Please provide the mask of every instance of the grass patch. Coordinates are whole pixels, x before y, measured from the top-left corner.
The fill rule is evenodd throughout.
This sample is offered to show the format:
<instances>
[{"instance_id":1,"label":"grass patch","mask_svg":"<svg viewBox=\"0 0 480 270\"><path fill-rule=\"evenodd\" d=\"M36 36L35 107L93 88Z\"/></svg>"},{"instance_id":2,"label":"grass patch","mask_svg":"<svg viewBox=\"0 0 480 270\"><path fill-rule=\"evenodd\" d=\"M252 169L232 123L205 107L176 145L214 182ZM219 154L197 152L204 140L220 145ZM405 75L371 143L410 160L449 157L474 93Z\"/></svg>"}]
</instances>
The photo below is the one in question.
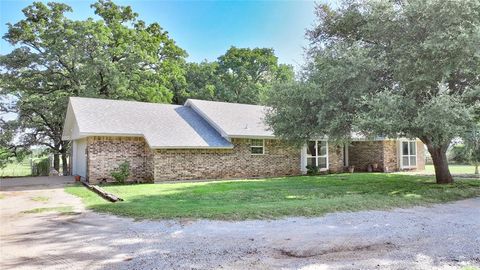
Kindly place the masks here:
<instances>
[{"instance_id":1,"label":"grass patch","mask_svg":"<svg viewBox=\"0 0 480 270\"><path fill-rule=\"evenodd\" d=\"M474 174L475 170L475 167L472 165L464 165L450 164L449 167L451 174L455 175L456 174ZM434 166L432 165L425 165L425 170L424 172L428 174L435 174Z\"/></svg>"},{"instance_id":2,"label":"grass patch","mask_svg":"<svg viewBox=\"0 0 480 270\"><path fill-rule=\"evenodd\" d=\"M30 210L22 211L22 213L27 214L32 214L48 212L56 212L64 214L73 212L73 207L71 206L62 206L60 207L51 207L39 208L35 208Z\"/></svg>"},{"instance_id":3,"label":"grass patch","mask_svg":"<svg viewBox=\"0 0 480 270\"><path fill-rule=\"evenodd\" d=\"M475 266L466 266L460 269L463 270L480 270L480 268L479 268Z\"/></svg>"},{"instance_id":4,"label":"grass patch","mask_svg":"<svg viewBox=\"0 0 480 270\"><path fill-rule=\"evenodd\" d=\"M355 211L371 209L387 209L395 207L405 207L456 200L480 195L480 180L463 180L451 185L437 185L432 177L409 175L370 173L357 173L355 174L338 174L322 176L305 176L250 180L156 184L126 185L105 186L104 189L123 198L123 202L111 203L104 200L92 192L81 186L66 187L66 191L80 197L90 210L143 219L186 218L226 219L231 220L256 219L267 219L288 216L319 216L329 212L346 211Z\"/></svg>"},{"instance_id":5,"label":"grass patch","mask_svg":"<svg viewBox=\"0 0 480 270\"><path fill-rule=\"evenodd\" d=\"M0 194L0 199L4 199L6 196L2 194Z\"/></svg>"},{"instance_id":6,"label":"grass patch","mask_svg":"<svg viewBox=\"0 0 480 270\"><path fill-rule=\"evenodd\" d=\"M30 198L32 201L41 202L45 202L49 201L50 198L48 197L42 196L39 196Z\"/></svg>"},{"instance_id":7,"label":"grass patch","mask_svg":"<svg viewBox=\"0 0 480 270\"><path fill-rule=\"evenodd\" d=\"M30 164L26 161L19 163L16 162L12 163L8 163L5 168L1 169L0 170L0 177L19 177L30 176L31 174L31 169Z\"/></svg>"},{"instance_id":8,"label":"grass patch","mask_svg":"<svg viewBox=\"0 0 480 270\"><path fill-rule=\"evenodd\" d=\"M26 158L22 161L20 162L16 161L18 160L12 159L10 163L7 163L5 167L1 169L0 170L0 177L9 178L15 178L20 177L31 176L32 172L31 163L42 159L46 157L47 156L35 156L37 157L30 158ZM60 161L60 163L60 173L62 166Z\"/></svg>"}]
</instances>

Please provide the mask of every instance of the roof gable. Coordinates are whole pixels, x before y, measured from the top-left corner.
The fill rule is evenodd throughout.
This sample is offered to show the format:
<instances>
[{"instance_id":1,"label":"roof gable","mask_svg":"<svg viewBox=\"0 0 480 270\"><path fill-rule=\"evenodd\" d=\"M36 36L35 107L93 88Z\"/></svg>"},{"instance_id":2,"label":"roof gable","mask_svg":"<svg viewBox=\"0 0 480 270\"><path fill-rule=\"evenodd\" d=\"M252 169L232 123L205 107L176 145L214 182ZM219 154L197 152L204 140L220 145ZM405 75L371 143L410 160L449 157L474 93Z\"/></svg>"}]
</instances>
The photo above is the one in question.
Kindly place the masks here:
<instances>
[{"instance_id":1,"label":"roof gable","mask_svg":"<svg viewBox=\"0 0 480 270\"><path fill-rule=\"evenodd\" d=\"M222 136L232 138L240 138L244 137L249 138L273 138L275 137L272 130L267 125L264 120L268 107L256 105L234 103L218 102L192 99L188 99L185 104L185 106L191 107L215 128Z\"/></svg>"},{"instance_id":2,"label":"roof gable","mask_svg":"<svg viewBox=\"0 0 480 270\"><path fill-rule=\"evenodd\" d=\"M137 102L87 98L71 97L65 123L64 139L76 139L88 136L100 135L117 136L143 136L151 148L230 148L234 146L224 138L199 115L191 108L179 105ZM73 131L75 124L78 128L78 135Z\"/></svg>"}]
</instances>

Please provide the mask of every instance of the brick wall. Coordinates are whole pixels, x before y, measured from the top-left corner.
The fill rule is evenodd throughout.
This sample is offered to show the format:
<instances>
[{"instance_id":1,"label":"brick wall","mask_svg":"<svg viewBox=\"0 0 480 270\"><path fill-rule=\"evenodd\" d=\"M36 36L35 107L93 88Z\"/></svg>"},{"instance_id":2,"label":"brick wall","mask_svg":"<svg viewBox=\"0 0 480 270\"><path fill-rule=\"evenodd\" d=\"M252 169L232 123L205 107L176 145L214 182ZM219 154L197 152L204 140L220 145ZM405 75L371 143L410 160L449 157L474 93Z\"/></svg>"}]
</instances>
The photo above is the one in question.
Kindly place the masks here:
<instances>
[{"instance_id":1,"label":"brick wall","mask_svg":"<svg viewBox=\"0 0 480 270\"><path fill-rule=\"evenodd\" d=\"M424 142L419 141L417 141L417 170L425 170L425 147L423 143Z\"/></svg>"},{"instance_id":2,"label":"brick wall","mask_svg":"<svg viewBox=\"0 0 480 270\"><path fill-rule=\"evenodd\" d=\"M388 172L393 171L397 171L399 170L398 149L398 144L396 140L386 140L388 141L383 141L383 145L384 149L383 154L383 158L382 171Z\"/></svg>"},{"instance_id":3,"label":"brick wall","mask_svg":"<svg viewBox=\"0 0 480 270\"><path fill-rule=\"evenodd\" d=\"M377 162L379 169L383 170L384 150L383 145L383 141L353 141L349 147L349 165L355 167L355 171L367 171L367 166Z\"/></svg>"},{"instance_id":4,"label":"brick wall","mask_svg":"<svg viewBox=\"0 0 480 270\"><path fill-rule=\"evenodd\" d=\"M87 138L87 153L88 157L87 166L87 171L89 182L96 183L103 179L112 179L111 174L119 165L125 161L130 162L130 175L129 179L145 181L153 181L153 154L142 137L111 137L95 136Z\"/></svg>"},{"instance_id":5,"label":"brick wall","mask_svg":"<svg viewBox=\"0 0 480 270\"><path fill-rule=\"evenodd\" d=\"M284 145L280 140L265 140L265 155L252 155L250 151L250 139L231 139L234 145L234 149L224 150L202 149L167 149L155 150L154 159L155 181L170 180L199 179L232 178L274 176L295 175L300 174L300 150Z\"/></svg>"},{"instance_id":6,"label":"brick wall","mask_svg":"<svg viewBox=\"0 0 480 270\"><path fill-rule=\"evenodd\" d=\"M95 184L102 179L112 179L111 172L117 168L119 164L125 161L130 161L131 174L130 179L149 181L201 179L259 177L293 175L300 174L300 150L288 146L277 140L265 140L265 155L252 155L250 151L250 139L233 139L234 149L171 149L151 150L142 137L106 137L96 136L87 138L87 173L90 181ZM353 142L349 149L349 164L355 166L355 171L366 171L368 165L377 162L380 170L394 171L399 170L397 141L390 140L386 141L365 141ZM342 147L338 147L332 144L329 148L329 167L332 172L341 172L343 168L343 154ZM421 171L425 166L424 158L425 156L423 143L417 141L417 166Z\"/></svg>"},{"instance_id":7,"label":"brick wall","mask_svg":"<svg viewBox=\"0 0 480 270\"><path fill-rule=\"evenodd\" d=\"M328 155L329 163L329 170L332 172L342 172L344 171L343 160L343 146L335 145L331 143L329 143Z\"/></svg>"},{"instance_id":8,"label":"brick wall","mask_svg":"<svg viewBox=\"0 0 480 270\"><path fill-rule=\"evenodd\" d=\"M380 171L384 171L388 172L400 170L399 149L399 141L395 140L387 140L383 141L356 141L351 144L349 148L349 164L355 166L355 171L367 171L367 166L373 163L377 163ZM425 155L424 146L421 141L417 141L417 168L414 170L425 170Z\"/></svg>"}]
</instances>

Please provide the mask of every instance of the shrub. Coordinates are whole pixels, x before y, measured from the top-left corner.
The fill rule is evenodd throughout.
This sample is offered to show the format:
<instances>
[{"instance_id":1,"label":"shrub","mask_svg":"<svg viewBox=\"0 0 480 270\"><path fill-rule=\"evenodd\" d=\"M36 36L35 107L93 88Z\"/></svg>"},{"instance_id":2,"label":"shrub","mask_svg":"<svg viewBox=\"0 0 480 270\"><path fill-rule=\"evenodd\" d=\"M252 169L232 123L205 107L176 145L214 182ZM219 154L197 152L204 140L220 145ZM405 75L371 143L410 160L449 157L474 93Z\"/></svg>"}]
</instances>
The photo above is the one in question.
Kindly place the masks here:
<instances>
[{"instance_id":1,"label":"shrub","mask_svg":"<svg viewBox=\"0 0 480 270\"><path fill-rule=\"evenodd\" d=\"M317 175L319 171L318 167L314 165L308 165L306 166L307 170L307 174L310 175Z\"/></svg>"},{"instance_id":2,"label":"shrub","mask_svg":"<svg viewBox=\"0 0 480 270\"><path fill-rule=\"evenodd\" d=\"M468 162L468 153L466 148L464 144L457 144L450 148L449 155L450 160L455 162L457 163L461 163L463 164Z\"/></svg>"},{"instance_id":3,"label":"shrub","mask_svg":"<svg viewBox=\"0 0 480 270\"><path fill-rule=\"evenodd\" d=\"M48 158L44 158L36 160L35 160L32 165L32 175L35 176L47 176L49 175L50 163L50 159Z\"/></svg>"},{"instance_id":4,"label":"shrub","mask_svg":"<svg viewBox=\"0 0 480 270\"><path fill-rule=\"evenodd\" d=\"M111 176L119 183L124 183L130 174L130 165L128 161L124 161L126 162L120 163L118 168L111 173Z\"/></svg>"}]
</instances>

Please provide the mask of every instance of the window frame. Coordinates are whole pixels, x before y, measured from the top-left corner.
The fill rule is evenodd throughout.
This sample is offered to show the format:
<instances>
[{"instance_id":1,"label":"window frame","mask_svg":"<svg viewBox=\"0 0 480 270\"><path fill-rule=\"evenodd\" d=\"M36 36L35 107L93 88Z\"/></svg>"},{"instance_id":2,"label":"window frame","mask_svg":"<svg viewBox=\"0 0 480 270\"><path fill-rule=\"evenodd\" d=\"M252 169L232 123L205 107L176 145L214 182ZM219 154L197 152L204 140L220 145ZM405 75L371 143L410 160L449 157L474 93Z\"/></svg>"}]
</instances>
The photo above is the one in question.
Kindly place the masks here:
<instances>
[{"instance_id":1,"label":"window frame","mask_svg":"<svg viewBox=\"0 0 480 270\"><path fill-rule=\"evenodd\" d=\"M308 167L308 159L315 159L315 166L320 170L328 170L329 168L329 152L328 141L326 140L309 140L307 143L306 160L306 164ZM315 156L309 154L308 151L308 144L311 142L315 142L315 152L316 150ZM326 147L325 155L320 155L321 151L322 150L318 147L320 146L321 148L321 142L325 142L325 149ZM326 166L320 168L319 165L319 161L321 158L325 158Z\"/></svg>"},{"instance_id":2,"label":"window frame","mask_svg":"<svg viewBox=\"0 0 480 270\"><path fill-rule=\"evenodd\" d=\"M250 139L250 154L253 155L265 155L265 139ZM262 153L253 153L252 150L254 148L258 148L256 149L260 148L262 149ZM262 145L253 145L253 141L255 140L260 140L262 141Z\"/></svg>"},{"instance_id":3,"label":"window frame","mask_svg":"<svg viewBox=\"0 0 480 270\"><path fill-rule=\"evenodd\" d=\"M416 140L401 140L400 143L399 149L400 153L400 165L401 169L410 169L417 168L417 160L418 148ZM403 146L405 142L407 145L407 150L408 154L405 155L403 152ZM412 145L412 142L415 147L415 154L412 154L411 143ZM415 165L411 165L411 158L415 157ZM404 158L407 158L408 162L408 164L404 164Z\"/></svg>"}]
</instances>

